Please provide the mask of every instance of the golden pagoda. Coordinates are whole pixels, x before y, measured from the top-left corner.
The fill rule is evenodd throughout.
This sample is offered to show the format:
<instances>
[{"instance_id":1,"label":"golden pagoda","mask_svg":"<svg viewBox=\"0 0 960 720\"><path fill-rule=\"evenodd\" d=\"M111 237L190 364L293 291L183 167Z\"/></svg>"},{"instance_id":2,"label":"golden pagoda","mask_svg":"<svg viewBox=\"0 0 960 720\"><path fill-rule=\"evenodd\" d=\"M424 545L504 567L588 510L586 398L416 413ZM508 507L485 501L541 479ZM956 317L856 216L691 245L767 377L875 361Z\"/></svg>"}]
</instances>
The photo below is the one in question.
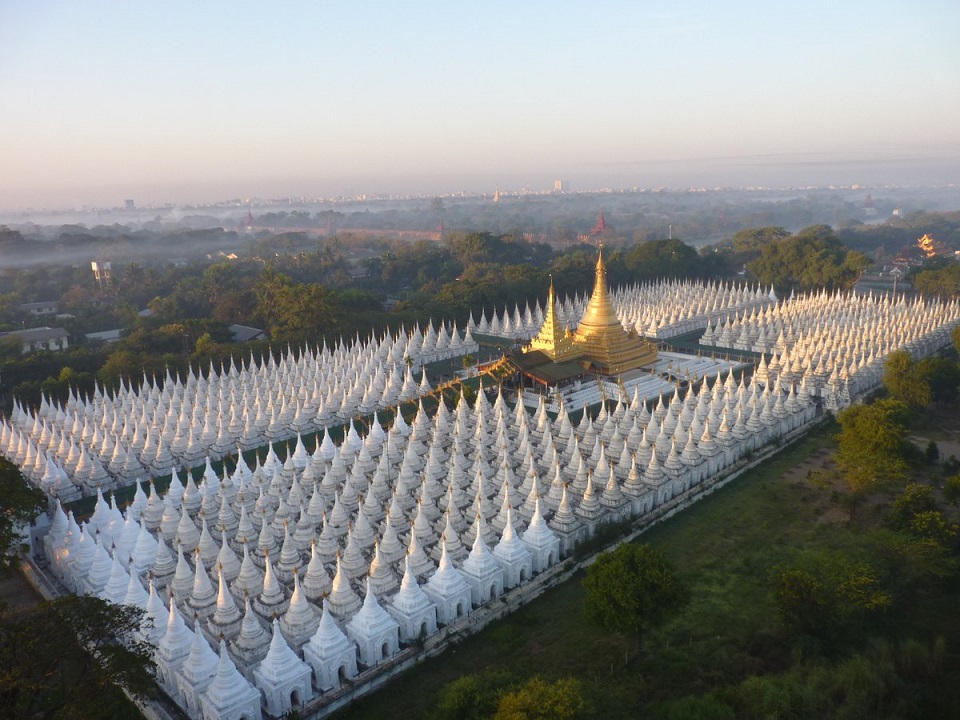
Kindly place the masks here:
<instances>
[{"instance_id":1,"label":"golden pagoda","mask_svg":"<svg viewBox=\"0 0 960 720\"><path fill-rule=\"evenodd\" d=\"M532 339L529 346L529 351L541 351L554 362L564 362L578 359L583 356L583 352L576 344L573 336L568 327L561 327L556 314L556 301L553 280L551 276L547 305L547 314L543 324L537 336Z\"/></svg>"},{"instance_id":2,"label":"golden pagoda","mask_svg":"<svg viewBox=\"0 0 960 720\"><path fill-rule=\"evenodd\" d=\"M617 375L655 362L658 356L655 345L637 336L635 332L628 333L621 324L608 292L605 267L601 249L597 262L595 284L591 298L575 333L560 324L557 317L555 291L552 278L548 295L547 314L540 331L524 351L519 363L524 372L543 381L547 377L553 379L580 374L586 369L606 375Z\"/></svg>"},{"instance_id":3,"label":"golden pagoda","mask_svg":"<svg viewBox=\"0 0 960 720\"><path fill-rule=\"evenodd\" d=\"M655 345L637 336L635 332L627 333L620 321L609 295L606 280L606 269L603 260L601 247L596 267L595 285L588 305L574 335L574 341L584 355L602 374L613 375L632 370L656 361L657 353Z\"/></svg>"}]
</instances>

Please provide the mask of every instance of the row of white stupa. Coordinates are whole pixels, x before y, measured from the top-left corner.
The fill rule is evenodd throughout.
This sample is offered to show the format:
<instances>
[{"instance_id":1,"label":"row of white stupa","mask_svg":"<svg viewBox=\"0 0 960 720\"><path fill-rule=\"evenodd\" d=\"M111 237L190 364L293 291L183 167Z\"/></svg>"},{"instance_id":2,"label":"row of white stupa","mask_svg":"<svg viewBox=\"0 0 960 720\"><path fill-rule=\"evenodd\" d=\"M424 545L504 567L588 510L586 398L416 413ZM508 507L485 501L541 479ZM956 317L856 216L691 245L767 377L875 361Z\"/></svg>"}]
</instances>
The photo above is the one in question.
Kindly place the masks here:
<instances>
[{"instance_id":1,"label":"row of white stupa","mask_svg":"<svg viewBox=\"0 0 960 720\"><path fill-rule=\"evenodd\" d=\"M731 313L769 305L777 301L773 290L763 291L759 286L752 288L746 284L668 280L655 281L618 288L610 294L619 318L625 329L653 339L665 339L705 328L710 321L725 317ZM486 311L482 311L479 322L474 322L472 315L467 327L479 333L509 338L531 339L539 332L547 313L538 301L532 310L528 302L522 312L516 305L512 313L506 308L499 314L495 309L488 320ZM589 301L589 294L581 294L557 299L557 316L561 324L576 329Z\"/></svg>"},{"instance_id":2,"label":"row of white stupa","mask_svg":"<svg viewBox=\"0 0 960 720\"><path fill-rule=\"evenodd\" d=\"M25 458L23 471L50 493L68 501L101 488L122 487L149 475L164 476L176 465L194 467L209 455L218 458L240 447L246 449L308 433L414 399L432 391L424 371L418 383L404 357L413 356L431 361L478 350L468 328L462 339L455 326L435 331L431 322L424 336L418 328L411 334L385 335L381 338L317 350L306 348L298 355L288 351L277 363L271 355L263 365L252 359L238 369L232 359L228 368L218 371L211 366L206 376L190 369L184 382L167 374L162 384L145 377L139 388L122 386L114 395L96 388L92 398L80 398L72 393L64 407L43 399L37 413L16 404L9 424L0 419L0 452L16 449Z\"/></svg>"},{"instance_id":3,"label":"row of white stupa","mask_svg":"<svg viewBox=\"0 0 960 720\"><path fill-rule=\"evenodd\" d=\"M763 356L755 374L762 383L779 378L785 384L799 384L802 380L811 393L824 396L832 410L881 385L885 359L890 352L905 349L916 357L927 357L950 343L950 332L960 321L960 301L954 299L947 301L899 296L819 291L802 295L755 312L735 314L724 321L709 325L700 342L704 346L742 349L772 355L769 362Z\"/></svg>"},{"instance_id":4,"label":"row of white stupa","mask_svg":"<svg viewBox=\"0 0 960 720\"><path fill-rule=\"evenodd\" d=\"M792 390L735 381L731 373L681 397L679 391L651 410L636 398L573 426L565 410L552 421L542 405L532 417L521 404L511 409L499 393L492 404L484 392L472 408L462 400L453 411L442 405L432 419L421 409L412 425L399 416L387 433L375 420L363 439L353 428L339 447L327 435L311 455L300 441L282 463L272 451L251 470L240 457L234 471L219 479L208 465L200 484L176 476L164 497L139 490L125 513L100 496L90 521L80 524L58 507L44 545L52 568L69 589L145 608L154 626L144 625L143 635L155 644L159 681L192 718L257 718L261 704L274 717L395 655L403 646L436 632L553 565L601 523L641 516L727 467L748 452L813 419L814 407Z\"/></svg>"}]
</instances>

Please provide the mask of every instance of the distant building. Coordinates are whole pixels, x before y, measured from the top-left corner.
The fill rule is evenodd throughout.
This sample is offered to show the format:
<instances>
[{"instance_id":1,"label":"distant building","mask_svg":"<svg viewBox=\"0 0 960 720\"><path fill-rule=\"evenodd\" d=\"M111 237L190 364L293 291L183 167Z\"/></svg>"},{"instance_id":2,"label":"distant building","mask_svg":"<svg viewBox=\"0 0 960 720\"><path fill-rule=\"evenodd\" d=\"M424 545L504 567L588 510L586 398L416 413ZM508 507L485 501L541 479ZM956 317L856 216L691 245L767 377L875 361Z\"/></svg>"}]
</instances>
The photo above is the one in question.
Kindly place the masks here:
<instances>
[{"instance_id":1,"label":"distant building","mask_svg":"<svg viewBox=\"0 0 960 720\"><path fill-rule=\"evenodd\" d=\"M37 316L57 313L57 301L41 301L39 302L34 302L21 304L18 309L22 313Z\"/></svg>"},{"instance_id":2,"label":"distant building","mask_svg":"<svg viewBox=\"0 0 960 720\"><path fill-rule=\"evenodd\" d=\"M111 262L91 261L91 268L93 272L101 293L102 293L105 285L109 287L111 278L112 266Z\"/></svg>"},{"instance_id":3,"label":"distant building","mask_svg":"<svg viewBox=\"0 0 960 720\"><path fill-rule=\"evenodd\" d=\"M606 221L603 209L601 208L597 222L595 224L588 233L580 233L577 237L578 242L583 243L594 243L608 237L613 234L613 229Z\"/></svg>"},{"instance_id":4,"label":"distant building","mask_svg":"<svg viewBox=\"0 0 960 720\"><path fill-rule=\"evenodd\" d=\"M227 327L232 334L232 338L233 342L249 342L266 338L264 330L253 327L237 324L232 324Z\"/></svg>"},{"instance_id":5,"label":"distant building","mask_svg":"<svg viewBox=\"0 0 960 720\"><path fill-rule=\"evenodd\" d=\"M554 192L567 192L569 188L568 181L559 179L554 181Z\"/></svg>"},{"instance_id":6,"label":"distant building","mask_svg":"<svg viewBox=\"0 0 960 720\"><path fill-rule=\"evenodd\" d=\"M602 234L610 229L610 226L606 222L603 209L601 208L598 220L590 231L589 235L594 236Z\"/></svg>"},{"instance_id":7,"label":"distant building","mask_svg":"<svg viewBox=\"0 0 960 720\"><path fill-rule=\"evenodd\" d=\"M353 280L359 280L368 277L369 273L369 269L366 263L361 260L356 260L354 261L348 261L347 273L351 278Z\"/></svg>"},{"instance_id":8,"label":"distant building","mask_svg":"<svg viewBox=\"0 0 960 720\"><path fill-rule=\"evenodd\" d=\"M929 258L939 255L947 254L948 250L943 243L935 239L928 234L925 234L917 240L917 247L922 250L926 257Z\"/></svg>"},{"instance_id":9,"label":"distant building","mask_svg":"<svg viewBox=\"0 0 960 720\"><path fill-rule=\"evenodd\" d=\"M109 330L89 333L85 334L86 339L93 341L98 341L106 343L115 343L122 337L123 329L118 328Z\"/></svg>"},{"instance_id":10,"label":"distant building","mask_svg":"<svg viewBox=\"0 0 960 720\"><path fill-rule=\"evenodd\" d=\"M0 338L14 338L21 343L21 354L27 354L31 352L44 350L59 351L68 348L68 332L62 328L41 327L1 333Z\"/></svg>"},{"instance_id":11,"label":"distant building","mask_svg":"<svg viewBox=\"0 0 960 720\"><path fill-rule=\"evenodd\" d=\"M126 199L124 202L124 209L129 211L136 210L135 201L132 199Z\"/></svg>"}]
</instances>

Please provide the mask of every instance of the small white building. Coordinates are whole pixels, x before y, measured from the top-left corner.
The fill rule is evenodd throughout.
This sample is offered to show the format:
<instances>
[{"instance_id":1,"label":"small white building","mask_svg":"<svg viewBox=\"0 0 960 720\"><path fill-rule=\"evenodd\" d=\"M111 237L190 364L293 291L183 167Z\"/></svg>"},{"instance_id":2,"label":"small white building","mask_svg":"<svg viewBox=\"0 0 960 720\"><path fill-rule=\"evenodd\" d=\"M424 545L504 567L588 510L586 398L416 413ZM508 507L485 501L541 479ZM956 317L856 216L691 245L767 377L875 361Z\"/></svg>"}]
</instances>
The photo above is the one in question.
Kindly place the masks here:
<instances>
[{"instance_id":1,"label":"small white building","mask_svg":"<svg viewBox=\"0 0 960 720\"><path fill-rule=\"evenodd\" d=\"M312 697L311 682L311 668L299 658L288 645L281 632L278 619L274 619L272 640L267 655L253 671L255 685L264 693L267 712L275 717L280 717L288 711L302 704Z\"/></svg>"},{"instance_id":2,"label":"small white building","mask_svg":"<svg viewBox=\"0 0 960 720\"><path fill-rule=\"evenodd\" d=\"M368 581L365 599L361 608L347 624L347 634L357 645L360 663L371 668L399 651L399 624L381 607Z\"/></svg>"},{"instance_id":3,"label":"small white building","mask_svg":"<svg viewBox=\"0 0 960 720\"><path fill-rule=\"evenodd\" d=\"M68 332L62 328L52 328L44 326L44 327L26 329L4 333L0 333L0 341L4 338L12 338L20 343L22 354L43 350L56 351L65 350L68 346Z\"/></svg>"},{"instance_id":4,"label":"small white building","mask_svg":"<svg viewBox=\"0 0 960 720\"><path fill-rule=\"evenodd\" d=\"M461 573L453 564L448 554L446 537L441 540L442 553L437 571L431 576L423 589L425 594L436 604L438 621L443 624L448 624L468 615L472 609L472 591Z\"/></svg>"},{"instance_id":5,"label":"small white building","mask_svg":"<svg viewBox=\"0 0 960 720\"><path fill-rule=\"evenodd\" d=\"M22 313L34 316L39 316L53 314L57 312L58 305L56 301L40 301L20 304L18 309Z\"/></svg>"},{"instance_id":6,"label":"small white building","mask_svg":"<svg viewBox=\"0 0 960 720\"><path fill-rule=\"evenodd\" d=\"M219 661L216 674L212 682L200 696L203 720L262 720L260 693L244 679L229 656L225 641L220 640Z\"/></svg>"},{"instance_id":7,"label":"small white building","mask_svg":"<svg viewBox=\"0 0 960 720\"><path fill-rule=\"evenodd\" d=\"M400 636L403 641L410 642L434 633L437 629L437 610L435 605L419 586L411 570L408 557L405 557L405 570L399 592L387 603L387 610L400 626Z\"/></svg>"},{"instance_id":8,"label":"small white building","mask_svg":"<svg viewBox=\"0 0 960 720\"><path fill-rule=\"evenodd\" d=\"M338 626L331 613L326 599L324 599L322 616L316 632L302 648L305 660L313 667L315 684L323 692L339 688L343 682L357 675L357 648Z\"/></svg>"}]
</instances>

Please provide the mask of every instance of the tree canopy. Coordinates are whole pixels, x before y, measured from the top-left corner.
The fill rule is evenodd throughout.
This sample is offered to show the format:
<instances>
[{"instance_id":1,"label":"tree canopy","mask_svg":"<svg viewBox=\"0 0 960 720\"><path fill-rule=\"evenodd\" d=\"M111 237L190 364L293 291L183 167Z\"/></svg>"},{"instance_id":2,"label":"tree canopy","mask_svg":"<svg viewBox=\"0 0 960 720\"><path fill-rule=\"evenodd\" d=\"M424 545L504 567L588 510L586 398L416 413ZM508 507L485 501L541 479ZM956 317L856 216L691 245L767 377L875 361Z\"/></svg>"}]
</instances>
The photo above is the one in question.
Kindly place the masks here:
<instances>
[{"instance_id":1,"label":"tree canopy","mask_svg":"<svg viewBox=\"0 0 960 720\"><path fill-rule=\"evenodd\" d=\"M763 285L772 285L780 291L807 290L818 288L837 289L848 289L859 277L861 272L869 265L869 261L863 254L845 247L828 225L817 225L809 227L790 237L772 240L762 245L759 257L747 265L748 274Z\"/></svg>"},{"instance_id":2,"label":"tree canopy","mask_svg":"<svg viewBox=\"0 0 960 720\"><path fill-rule=\"evenodd\" d=\"M706 274L707 267L700 256L694 248L677 239L666 239L642 242L624 254L623 263L633 279L678 278L698 277Z\"/></svg>"},{"instance_id":3,"label":"tree canopy","mask_svg":"<svg viewBox=\"0 0 960 720\"><path fill-rule=\"evenodd\" d=\"M14 565L20 551L20 544L22 540L21 531L28 524L46 507L46 497L42 491L28 484L17 466L0 455L0 498L2 498L2 512L0 512L0 575L9 572Z\"/></svg>"},{"instance_id":4,"label":"tree canopy","mask_svg":"<svg viewBox=\"0 0 960 720\"><path fill-rule=\"evenodd\" d=\"M635 637L638 649L642 647L643 636L646 631L661 625L678 612L689 602L689 592L671 565L661 551L645 544L623 543L613 551L602 553L588 569L583 584L585 591L585 608L587 617L609 631L630 634Z\"/></svg>"},{"instance_id":5,"label":"tree canopy","mask_svg":"<svg viewBox=\"0 0 960 720\"><path fill-rule=\"evenodd\" d=\"M859 620L870 614L886 609L892 602L891 596L882 586L879 572L867 563L851 559L838 552L803 552L792 561L775 567L771 572L772 595L782 621L789 629L833 641L845 624Z\"/></svg>"},{"instance_id":6,"label":"tree canopy","mask_svg":"<svg viewBox=\"0 0 960 720\"><path fill-rule=\"evenodd\" d=\"M135 695L150 695L156 690L151 672L152 663L150 646L132 639L140 624L144 611L132 606L116 606L93 596L68 595L30 608L10 609L0 615L0 707L5 709L5 717L36 718L138 718L139 712L115 686L120 685Z\"/></svg>"},{"instance_id":7,"label":"tree canopy","mask_svg":"<svg viewBox=\"0 0 960 720\"><path fill-rule=\"evenodd\" d=\"M907 350L898 350L889 354L884 364L883 384L891 397L913 408L923 407L933 402L949 405L955 404L960 396L960 367L954 360L938 356L929 357L916 361Z\"/></svg>"},{"instance_id":8,"label":"tree canopy","mask_svg":"<svg viewBox=\"0 0 960 720\"><path fill-rule=\"evenodd\" d=\"M585 705L579 681L574 678L562 678L552 683L548 682L539 676L534 676L517 689L503 695L500 700L494 720L574 720L585 716Z\"/></svg>"},{"instance_id":9,"label":"tree canopy","mask_svg":"<svg viewBox=\"0 0 960 720\"><path fill-rule=\"evenodd\" d=\"M960 263L951 262L938 269L922 269L913 276L912 281L917 291L927 296L938 296L946 298L960 295Z\"/></svg>"},{"instance_id":10,"label":"tree canopy","mask_svg":"<svg viewBox=\"0 0 960 720\"><path fill-rule=\"evenodd\" d=\"M838 438L837 464L855 495L859 495L875 484L904 478L907 469L906 454L908 442L907 407L903 402L893 399L883 399L870 404L853 405L839 412L838 419L841 428Z\"/></svg>"},{"instance_id":11,"label":"tree canopy","mask_svg":"<svg viewBox=\"0 0 960 720\"><path fill-rule=\"evenodd\" d=\"M917 363L909 352L905 350L898 350L889 354L884 364L883 383L891 397L911 407L921 407L931 402L931 390L929 384L921 377Z\"/></svg>"}]
</instances>

